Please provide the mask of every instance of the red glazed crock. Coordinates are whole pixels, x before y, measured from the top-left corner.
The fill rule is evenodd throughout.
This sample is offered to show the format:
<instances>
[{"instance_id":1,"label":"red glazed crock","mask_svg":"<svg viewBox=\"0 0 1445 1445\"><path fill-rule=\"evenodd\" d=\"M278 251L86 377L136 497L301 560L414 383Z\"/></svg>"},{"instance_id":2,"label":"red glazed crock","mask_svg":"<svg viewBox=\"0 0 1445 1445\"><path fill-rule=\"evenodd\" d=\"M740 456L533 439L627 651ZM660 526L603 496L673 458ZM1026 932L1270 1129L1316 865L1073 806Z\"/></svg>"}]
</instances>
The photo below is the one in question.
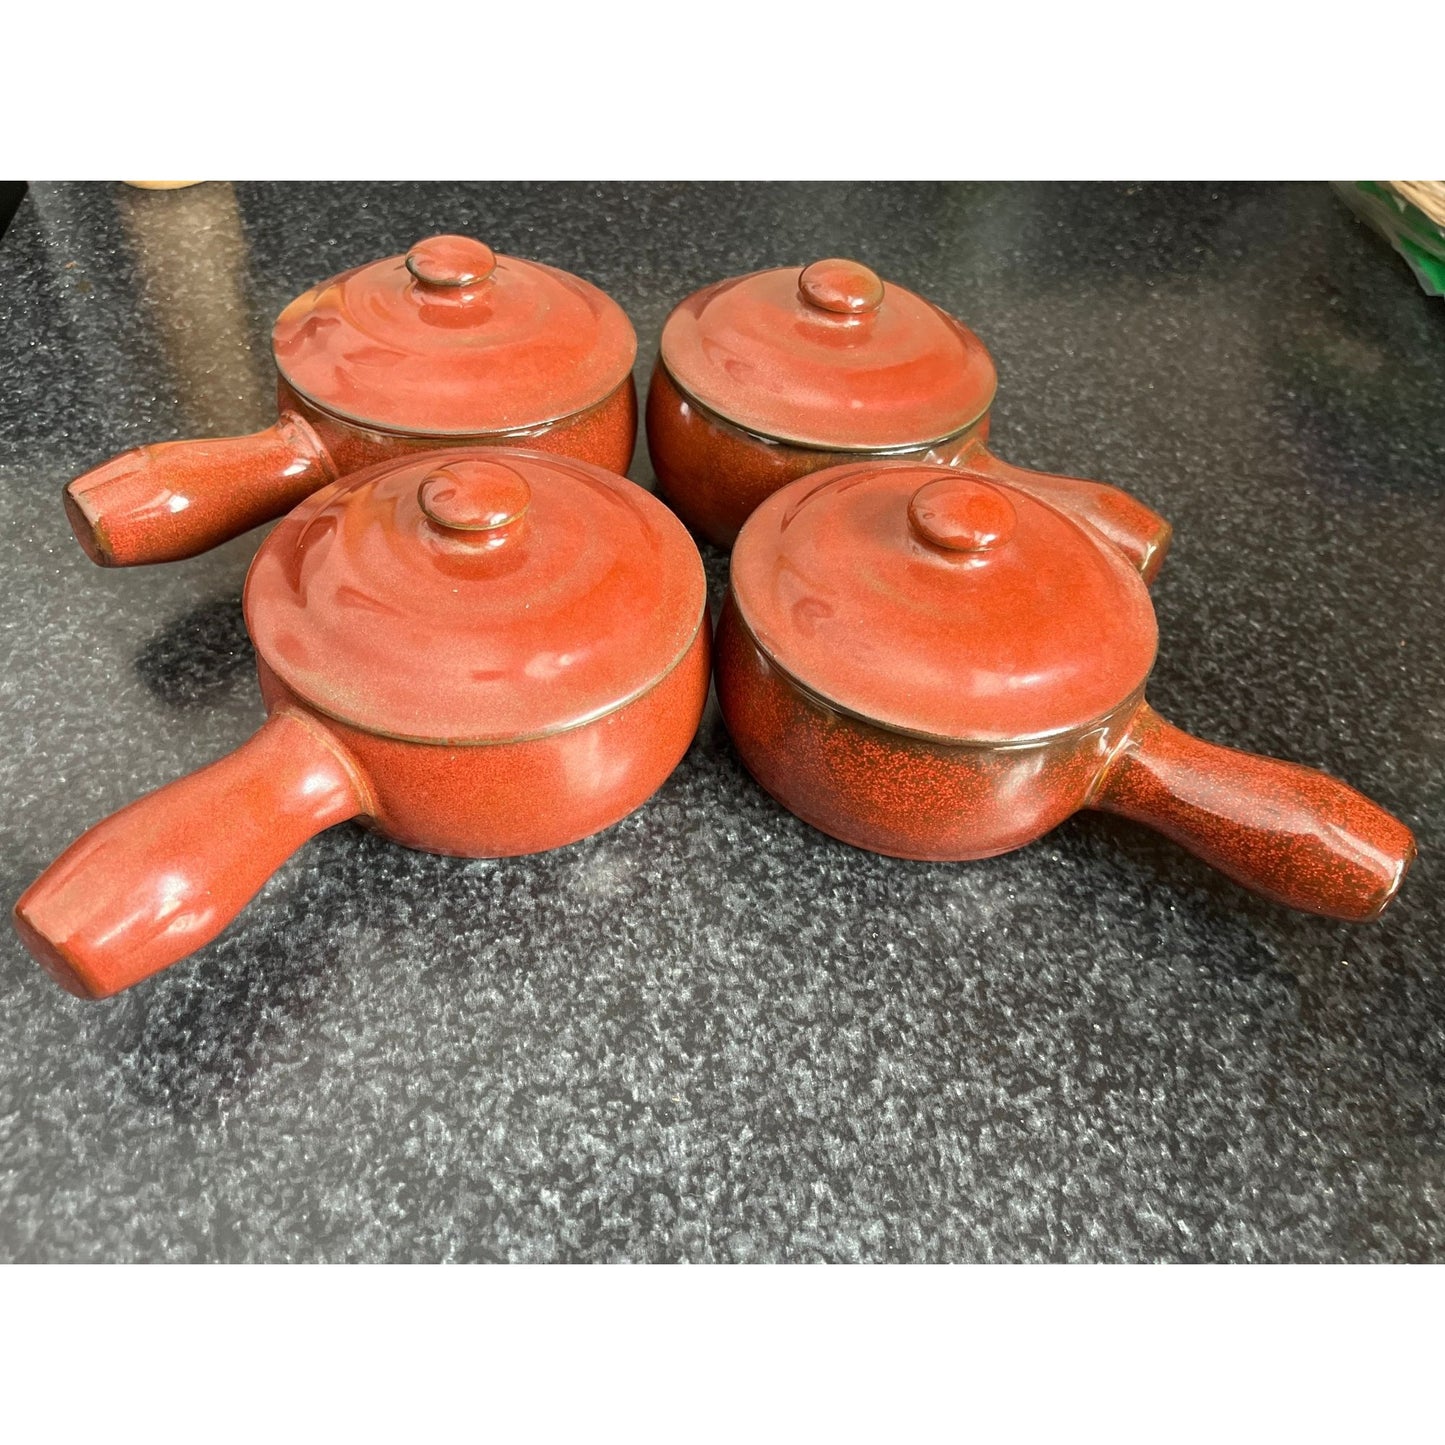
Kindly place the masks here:
<instances>
[{"instance_id":1,"label":"red glazed crock","mask_svg":"<svg viewBox=\"0 0 1445 1445\"><path fill-rule=\"evenodd\" d=\"M337 477L391 458L441 447L507 446L564 454L622 474L630 463L636 435L635 334L622 308L589 282L551 267L495 253L479 240L437 235L396 256L349 271L301 295L282 312L272 334L280 416L274 425L255 435L134 448L74 480L65 489L65 507L77 537L93 561L122 566L191 557L273 518Z\"/></svg>"},{"instance_id":2,"label":"red glazed crock","mask_svg":"<svg viewBox=\"0 0 1445 1445\"><path fill-rule=\"evenodd\" d=\"M1156 828L1244 886L1289 906L1351 921L1374 918L1397 892L1416 849L1409 828L1357 792L1320 772L1198 741L1161 720L1143 698L1158 633L1145 583L1115 550L1059 508L981 473L904 462L871 461L842 466L793 483L762 503L743 528L731 558L730 589L716 639L716 685L722 713L744 763L766 790L802 819L845 842L882 853L924 860L978 859L1021 847L1086 806L1122 814Z\"/></svg>"},{"instance_id":3,"label":"red glazed crock","mask_svg":"<svg viewBox=\"0 0 1445 1445\"><path fill-rule=\"evenodd\" d=\"M779 268L716 283L679 303L665 324L646 403L647 440L661 492L693 531L718 546L730 547L748 516L768 496L799 477L869 455L966 466L1068 509L1114 542L1149 581L1161 565L1170 541L1170 524L1126 493L1105 484L1029 471L1001 461L985 445L997 374L986 350L969 328L920 297L881 278L857 261L829 258L802 269Z\"/></svg>"},{"instance_id":4,"label":"red glazed crock","mask_svg":"<svg viewBox=\"0 0 1445 1445\"><path fill-rule=\"evenodd\" d=\"M248 574L243 605L270 718L233 754L124 808L83 835L21 896L14 917L27 947L62 985L83 997L105 997L184 957L217 935L289 855L320 830L354 817L412 849L475 857L514 855L558 847L605 828L645 802L681 759L696 731L708 691L710 639L703 568L690 536L666 507L634 483L582 462L531 452L488 449L432 454L377 466L333 484L304 501L264 541Z\"/></svg>"}]
</instances>

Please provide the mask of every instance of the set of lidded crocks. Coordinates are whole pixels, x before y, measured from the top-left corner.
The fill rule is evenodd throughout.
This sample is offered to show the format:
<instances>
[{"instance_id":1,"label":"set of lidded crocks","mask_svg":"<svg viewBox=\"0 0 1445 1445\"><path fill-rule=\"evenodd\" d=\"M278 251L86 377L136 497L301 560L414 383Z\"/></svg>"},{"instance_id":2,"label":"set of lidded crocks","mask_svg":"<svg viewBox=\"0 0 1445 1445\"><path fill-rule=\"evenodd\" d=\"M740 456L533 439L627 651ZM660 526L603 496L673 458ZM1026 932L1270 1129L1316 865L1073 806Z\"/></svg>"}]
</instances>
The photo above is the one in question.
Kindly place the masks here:
<instances>
[{"instance_id":1,"label":"set of lidded crocks","mask_svg":"<svg viewBox=\"0 0 1445 1445\"><path fill-rule=\"evenodd\" d=\"M1011 467L986 446L996 373L985 347L963 323L856 262L832 259L720 281L679 303L665 324L647 401L647 437L662 500L624 478L636 437L635 333L619 305L580 277L441 235L312 288L284 309L273 332L279 419L255 436L139 447L69 484L64 504L85 551L106 566L184 559L280 516L246 576L244 604L268 719L236 752L135 802L83 834L20 898L14 916L24 942L58 982L83 997L105 997L192 953L224 929L281 863L321 829L355 818L407 847L472 857L512 856L566 845L618 822L659 788L691 744L714 676L723 717L746 768L780 803L827 834L878 853L928 860L974 860L1022 847L1080 808L1109 809L1152 825L1248 888L1293 907L1353 921L1376 917L1397 891L1415 851L1408 828L1351 788L1317 771L1204 743L1166 724L1143 699L1158 636L1147 588L1169 547L1169 524L1116 487ZM701 558L688 530L732 551L730 584L714 643Z\"/></svg>"}]
</instances>

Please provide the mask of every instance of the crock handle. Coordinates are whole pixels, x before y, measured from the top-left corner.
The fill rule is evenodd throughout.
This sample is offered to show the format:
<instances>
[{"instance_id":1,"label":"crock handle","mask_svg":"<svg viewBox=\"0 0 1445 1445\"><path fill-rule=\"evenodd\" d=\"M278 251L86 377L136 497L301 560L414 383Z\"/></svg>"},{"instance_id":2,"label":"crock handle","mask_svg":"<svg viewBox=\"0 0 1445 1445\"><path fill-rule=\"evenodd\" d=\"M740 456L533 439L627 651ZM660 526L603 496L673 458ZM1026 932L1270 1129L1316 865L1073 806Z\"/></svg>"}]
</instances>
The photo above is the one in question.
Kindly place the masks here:
<instances>
[{"instance_id":1,"label":"crock handle","mask_svg":"<svg viewBox=\"0 0 1445 1445\"><path fill-rule=\"evenodd\" d=\"M1289 907L1358 923L1376 918L1398 891L1417 849L1407 826L1348 785L1310 768L1203 742L1167 723L1145 705L1137 716L1126 743L1112 762L1089 806L1135 819L1159 831L1244 887Z\"/></svg>"},{"instance_id":2,"label":"crock handle","mask_svg":"<svg viewBox=\"0 0 1445 1445\"><path fill-rule=\"evenodd\" d=\"M16 927L27 948L59 984L82 998L105 998L186 957L219 934L287 858L316 833L366 810L362 786L339 745L313 721L280 709L237 751L128 805L81 836L24 893L14 908Z\"/></svg>"},{"instance_id":3,"label":"crock handle","mask_svg":"<svg viewBox=\"0 0 1445 1445\"><path fill-rule=\"evenodd\" d=\"M273 426L246 436L155 444L132 449L78 477L65 487L65 509L77 538L92 560L103 566L125 566L178 560L199 554L284 513L336 476L336 469L314 429L296 413L284 412Z\"/></svg>"},{"instance_id":4,"label":"crock handle","mask_svg":"<svg viewBox=\"0 0 1445 1445\"><path fill-rule=\"evenodd\" d=\"M1025 492L1062 509L1091 525L1114 545L1136 566L1146 582L1151 582L1159 571L1172 540L1172 525L1125 491L1105 483L1032 471L1008 463L975 442L964 451L946 461Z\"/></svg>"}]
</instances>

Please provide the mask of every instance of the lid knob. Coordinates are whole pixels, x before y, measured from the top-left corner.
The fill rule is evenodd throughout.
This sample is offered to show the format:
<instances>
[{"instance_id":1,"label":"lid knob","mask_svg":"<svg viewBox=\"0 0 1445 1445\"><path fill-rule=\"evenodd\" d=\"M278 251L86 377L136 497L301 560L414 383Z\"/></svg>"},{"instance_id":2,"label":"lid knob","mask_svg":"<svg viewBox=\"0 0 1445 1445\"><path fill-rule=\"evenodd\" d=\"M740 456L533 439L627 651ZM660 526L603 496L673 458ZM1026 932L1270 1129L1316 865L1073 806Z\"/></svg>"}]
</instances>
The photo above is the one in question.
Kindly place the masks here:
<instances>
[{"instance_id":1,"label":"lid knob","mask_svg":"<svg viewBox=\"0 0 1445 1445\"><path fill-rule=\"evenodd\" d=\"M833 258L816 261L803 270L799 278L799 294L806 303L818 309L842 315L859 315L873 312L881 306L884 298L883 282L872 270L858 262L846 259Z\"/></svg>"},{"instance_id":2,"label":"lid knob","mask_svg":"<svg viewBox=\"0 0 1445 1445\"><path fill-rule=\"evenodd\" d=\"M525 478L512 468L499 461L469 458L453 461L430 472L419 485L417 495L420 507L431 523L446 530L468 532L491 532L508 527L518 521L529 505L531 493Z\"/></svg>"},{"instance_id":3,"label":"lid knob","mask_svg":"<svg viewBox=\"0 0 1445 1445\"><path fill-rule=\"evenodd\" d=\"M942 549L959 552L984 552L1003 546L1013 534L1017 523L1015 508L1001 490L985 482L965 476L954 475L931 479L913 494L908 507L910 525L924 541Z\"/></svg>"},{"instance_id":4,"label":"lid knob","mask_svg":"<svg viewBox=\"0 0 1445 1445\"><path fill-rule=\"evenodd\" d=\"M462 288L480 283L489 277L496 265L496 257L491 248L478 240L458 235L439 235L418 242L406 254L406 266L414 278L425 287L444 289Z\"/></svg>"}]
</instances>

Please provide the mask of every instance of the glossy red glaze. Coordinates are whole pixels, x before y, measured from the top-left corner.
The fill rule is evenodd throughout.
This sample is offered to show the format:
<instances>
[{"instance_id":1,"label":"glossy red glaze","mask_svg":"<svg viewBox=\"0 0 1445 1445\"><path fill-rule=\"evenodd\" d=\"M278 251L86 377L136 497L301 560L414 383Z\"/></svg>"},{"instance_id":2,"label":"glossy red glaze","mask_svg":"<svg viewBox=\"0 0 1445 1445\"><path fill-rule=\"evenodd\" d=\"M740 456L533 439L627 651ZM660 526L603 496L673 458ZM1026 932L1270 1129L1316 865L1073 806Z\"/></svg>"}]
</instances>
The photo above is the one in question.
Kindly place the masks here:
<instances>
[{"instance_id":1,"label":"glossy red glaze","mask_svg":"<svg viewBox=\"0 0 1445 1445\"><path fill-rule=\"evenodd\" d=\"M319 831L356 815L364 808L365 789L336 745L301 713L279 713L233 753L128 805L86 832L49 867L15 904L16 926L26 946L58 983L79 997L104 998L186 955L217 935L291 853Z\"/></svg>"},{"instance_id":2,"label":"glossy red glaze","mask_svg":"<svg viewBox=\"0 0 1445 1445\"><path fill-rule=\"evenodd\" d=\"M988 569L1022 540L1029 510L1021 493L1009 497L1020 525L1013 540L960 554L968 564L951 573L958 618L974 617L976 584L985 594L975 627L957 624L940 603L947 589L908 579L914 540L886 506L850 508L850 496L867 495L867 467L853 466L794 484L748 521L733 554L733 580L717 636L716 685L722 713L744 764L768 792L806 821L847 843L896 856L939 861L981 858L1024 846L1082 807L1098 807L1147 822L1248 888L1295 908L1353 921L1375 918L1398 890L1416 849L1408 827L1346 785L1312 770L1199 742L1162 722L1143 701L1143 687L1156 631L1143 586L1121 587L1123 613L1090 613L1109 603L1086 566L1081 588L1071 578L1075 553L1110 555L1090 529L1059 517L1067 532L1033 533L1035 597L1015 589L1016 628ZM1102 648L1094 664L1112 676L1114 694L1095 716L1042 736L1020 720L1086 712L1087 670L1039 676L1039 632L1053 609L1061 640L1056 662L1073 646ZM913 493L878 489L907 520L940 500L933 479ZM839 503L845 514L835 529L796 527L792 503L808 498L798 516ZM949 669L964 702L950 719L943 710ZM1044 712L1019 715L1011 684L1018 684ZM967 729L954 735L920 735L919 722ZM956 490L949 495L967 519L978 514ZM758 627L748 606L754 592L765 598ZM838 544L834 577L824 567L830 539ZM1118 667L1102 653L1112 645L1128 660ZM853 708L829 698L848 685ZM856 709L880 698L882 718ZM901 554L889 564L878 560L889 547ZM916 595L929 599L921 612L909 608ZM894 466L894 480L915 474Z\"/></svg>"},{"instance_id":3,"label":"glossy red glaze","mask_svg":"<svg viewBox=\"0 0 1445 1445\"><path fill-rule=\"evenodd\" d=\"M467 857L517 856L563 846L605 829L639 807L660 787L681 760L697 732L710 683L711 631L705 615L681 659L648 690L620 707L580 725L516 742L467 744L421 744L374 734L313 712L261 663L261 688L270 708L289 706L303 710L338 743L368 788L371 801L360 810L361 819L392 840L422 851Z\"/></svg>"},{"instance_id":4,"label":"glossy red glaze","mask_svg":"<svg viewBox=\"0 0 1445 1445\"><path fill-rule=\"evenodd\" d=\"M876 311L883 302L885 290L882 280L867 267L846 259L826 259L812 264L803 270L798 279L798 292L803 301L812 307L842 315L861 315Z\"/></svg>"},{"instance_id":5,"label":"glossy red glaze","mask_svg":"<svg viewBox=\"0 0 1445 1445\"><path fill-rule=\"evenodd\" d=\"M804 821L854 846L898 857L935 861L980 859L1028 844L1078 810L1095 777L1125 733L1122 725L1107 720L1081 734L1068 734L1023 747L956 744L903 734L838 710L798 684L770 661L740 618L735 599L729 593L716 636L715 681L723 717L743 763L767 792Z\"/></svg>"},{"instance_id":6,"label":"glossy red glaze","mask_svg":"<svg viewBox=\"0 0 1445 1445\"><path fill-rule=\"evenodd\" d=\"M731 590L750 631L773 662L828 704L891 729L948 740L1010 743L1077 729L1109 713L1143 684L1155 657L1156 631L1147 589L1138 574L1111 547L1095 545L1065 513L1025 494L942 466L868 460L832 469L775 493L752 516L732 558ZM948 536L944 546L928 534Z\"/></svg>"},{"instance_id":7,"label":"glossy red glaze","mask_svg":"<svg viewBox=\"0 0 1445 1445\"><path fill-rule=\"evenodd\" d=\"M437 436L389 433L356 426L313 407L281 382L277 387L281 419L272 427L248 437L166 443L134 449L72 481L65 490L65 506L76 536L92 560L105 566L130 566L193 557L283 514L334 478L380 462L437 449ZM630 466L637 428L637 398L630 375L620 388L596 408L531 431L456 440L458 448L519 447L577 458L621 475Z\"/></svg>"},{"instance_id":8,"label":"glossy red glaze","mask_svg":"<svg viewBox=\"0 0 1445 1445\"><path fill-rule=\"evenodd\" d=\"M507 530L514 527L530 509L532 494L523 470L500 460L472 458L431 469L416 490L416 502L427 522L448 532L487 533L496 535L471 539L489 543L510 540L515 534Z\"/></svg>"},{"instance_id":9,"label":"glossy red glaze","mask_svg":"<svg viewBox=\"0 0 1445 1445\"><path fill-rule=\"evenodd\" d=\"M104 565L125 566L191 557L280 515L332 479L364 466L436 447L519 446L566 455L621 473L629 467L636 438L637 402L631 371L636 339L622 310L599 290L558 270L506 257L464 237L436 237L401 256L347 273L296 299L276 324L279 423L253 436L158 444L131 450L77 478L66 487L65 507L78 539L92 559Z\"/></svg>"},{"instance_id":10,"label":"glossy red glaze","mask_svg":"<svg viewBox=\"0 0 1445 1445\"><path fill-rule=\"evenodd\" d=\"M578 277L542 264L495 253L480 242L454 235L422 240L410 252L354 269L300 295L283 310L273 330L273 350L278 371L294 391L341 418L379 429L462 437L515 431L584 411L615 391L630 374L636 355L636 334L622 309L602 291Z\"/></svg>"},{"instance_id":11,"label":"glossy red glaze","mask_svg":"<svg viewBox=\"0 0 1445 1445\"><path fill-rule=\"evenodd\" d=\"M933 460L1009 473L1006 480L1049 501L1063 504L1101 530L1150 580L1168 551L1169 524L1133 498L1105 484L1016 469L989 454L984 445L997 374L984 346L966 326L912 293L887 283L858 262L830 258L798 271L786 268L716 283L681 302L667 320L647 402L647 435L661 491L693 530L717 546L730 546L750 512L777 487L863 453Z\"/></svg>"},{"instance_id":12,"label":"glossy red glaze","mask_svg":"<svg viewBox=\"0 0 1445 1445\"><path fill-rule=\"evenodd\" d=\"M659 359L653 373L647 398L646 425L649 447L660 493L695 533L718 547L731 547L748 516L774 492L802 477L861 459L856 451L805 448L754 435L734 426L680 390ZM986 448L989 420L987 416L957 435L937 444L874 453L880 458L952 465L992 476L1066 510L1095 528L1120 550L1149 582L1153 580L1167 553L1173 533L1169 523L1127 493L1106 484L1034 472L1005 463Z\"/></svg>"},{"instance_id":13,"label":"glossy red glaze","mask_svg":"<svg viewBox=\"0 0 1445 1445\"><path fill-rule=\"evenodd\" d=\"M1012 541L1018 531L1018 510L1002 491L970 476L945 475L925 482L911 498L908 510L908 521L913 533L928 545L948 553L982 554L992 552Z\"/></svg>"},{"instance_id":14,"label":"glossy red glaze","mask_svg":"<svg viewBox=\"0 0 1445 1445\"><path fill-rule=\"evenodd\" d=\"M453 288L477 285L491 276L497 265L498 258L489 246L472 238L449 234L432 237L415 244L405 257L406 270L423 286Z\"/></svg>"},{"instance_id":15,"label":"glossy red glaze","mask_svg":"<svg viewBox=\"0 0 1445 1445\"><path fill-rule=\"evenodd\" d=\"M481 677L466 737L420 742L336 718L281 674L294 633L268 615L287 612L266 579L271 562L288 556L306 572L308 543L289 522L274 531L259 553L247 591L247 618L258 643L261 688L271 716L255 737L229 756L140 800L86 832L24 893L14 913L24 943L61 984L86 998L107 996L186 956L216 936L287 857L318 831L353 816L407 847L466 856L504 856L561 846L609 826L648 799L681 759L696 732L709 689L710 641L702 565L681 527L659 502L619 477L602 487L578 483L573 505L599 533L628 548L645 546L632 514L648 512L662 542L649 555L654 570L678 573L682 584L634 596L638 633L681 641L665 660L656 641L647 642L656 665L645 686L618 694L613 705L531 736L499 737L494 718L510 703ZM350 612L353 630L375 643L368 660L363 642L336 664L344 676L307 678L309 687L370 685L397 707L397 668L424 700L432 681L394 647L421 624L382 605ZM545 592L532 592L538 674L521 667L519 624L508 637L514 685L546 696L574 661L564 647L566 630L580 626L580 669L587 673L585 600L552 610ZM484 493L501 465L533 478L546 459L519 453L435 454L431 461L396 469L428 478L449 469L468 487L463 461L481 462ZM365 477L337 487L359 491L358 512L371 506L368 536L387 530L384 506ZM470 591L478 618L489 616L488 585L463 570L457 587ZM428 554L409 563L425 594L445 558ZM515 598L520 583L503 569L491 576L490 590ZM330 516L335 494L302 509L314 520ZM502 524L523 525L545 489L538 485L521 517ZM320 611L339 604L319 592L307 605ZM356 540L343 524L334 534L334 547ZM549 534L547 521L537 517L539 540ZM547 703L539 715L560 715Z\"/></svg>"},{"instance_id":16,"label":"glossy red glaze","mask_svg":"<svg viewBox=\"0 0 1445 1445\"><path fill-rule=\"evenodd\" d=\"M371 731L430 742L509 740L570 727L615 708L648 688L680 658L698 629L706 593L696 548L678 519L644 489L596 467L534 452L438 453L363 470L308 498L275 528L252 563L244 591L247 623L258 652L287 686L320 712ZM427 503L450 514L452 526L428 516Z\"/></svg>"},{"instance_id":17,"label":"glossy red glaze","mask_svg":"<svg viewBox=\"0 0 1445 1445\"><path fill-rule=\"evenodd\" d=\"M1411 830L1358 792L1328 775L1296 764L1253 755L1201 741L1175 728L1144 705L1135 715L1125 747L1118 753L1090 802L1093 807L1127 816L1157 829L1245 887L1280 903L1353 922L1376 918L1396 894L1417 851Z\"/></svg>"},{"instance_id":18,"label":"glossy red glaze","mask_svg":"<svg viewBox=\"0 0 1445 1445\"><path fill-rule=\"evenodd\" d=\"M682 301L668 317L660 341L660 359L681 388L739 427L778 440L819 449L874 450L925 445L954 435L987 412L997 383L991 357L971 331L914 293L886 283L859 263L834 258L803 269L786 267L719 282Z\"/></svg>"}]
</instances>

